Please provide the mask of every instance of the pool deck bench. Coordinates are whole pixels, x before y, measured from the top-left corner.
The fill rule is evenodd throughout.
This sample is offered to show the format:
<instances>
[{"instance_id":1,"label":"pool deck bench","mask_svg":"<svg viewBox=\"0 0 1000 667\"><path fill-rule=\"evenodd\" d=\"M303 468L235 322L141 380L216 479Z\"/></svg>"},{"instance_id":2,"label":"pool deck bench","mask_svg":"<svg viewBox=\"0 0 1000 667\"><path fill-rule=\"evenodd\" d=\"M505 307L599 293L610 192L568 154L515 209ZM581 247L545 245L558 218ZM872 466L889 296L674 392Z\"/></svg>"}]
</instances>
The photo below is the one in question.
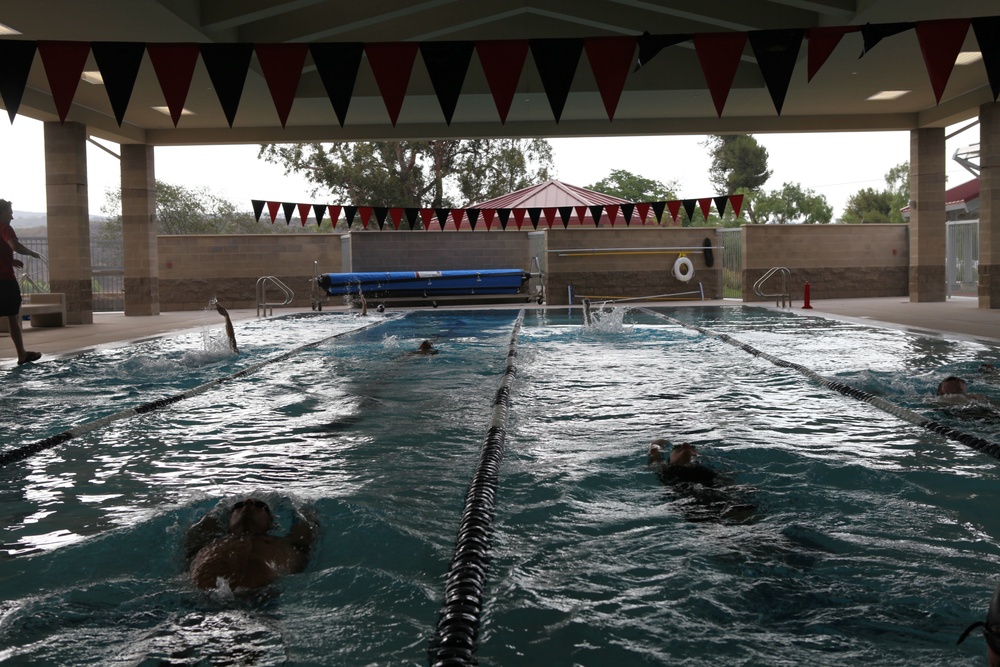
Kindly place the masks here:
<instances>
[{"instance_id":1,"label":"pool deck bench","mask_svg":"<svg viewBox=\"0 0 1000 667\"><path fill-rule=\"evenodd\" d=\"M39 293L29 295L29 301L21 305L21 316L29 316L31 327L66 327L66 299L64 293ZM0 332L9 332L8 321L5 317L0 322Z\"/></svg>"}]
</instances>

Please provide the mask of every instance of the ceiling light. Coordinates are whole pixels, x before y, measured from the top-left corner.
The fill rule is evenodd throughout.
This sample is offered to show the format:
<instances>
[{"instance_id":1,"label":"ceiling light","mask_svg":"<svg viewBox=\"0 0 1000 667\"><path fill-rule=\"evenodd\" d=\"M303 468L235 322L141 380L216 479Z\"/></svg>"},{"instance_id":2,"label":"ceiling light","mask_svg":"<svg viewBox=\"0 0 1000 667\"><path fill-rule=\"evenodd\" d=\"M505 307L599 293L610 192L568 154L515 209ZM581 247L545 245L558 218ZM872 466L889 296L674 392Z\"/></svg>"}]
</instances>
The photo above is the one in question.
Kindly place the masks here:
<instances>
[{"instance_id":1,"label":"ceiling light","mask_svg":"<svg viewBox=\"0 0 1000 667\"><path fill-rule=\"evenodd\" d=\"M912 91L904 90L891 91L881 91L867 98L868 101L880 101L895 100Z\"/></svg>"},{"instance_id":2,"label":"ceiling light","mask_svg":"<svg viewBox=\"0 0 1000 667\"><path fill-rule=\"evenodd\" d=\"M958 54L955 63L957 65L968 65L982 60L982 53L978 51L963 51Z\"/></svg>"},{"instance_id":3,"label":"ceiling light","mask_svg":"<svg viewBox=\"0 0 1000 667\"><path fill-rule=\"evenodd\" d=\"M0 35L19 35L23 33L6 25L0 23Z\"/></svg>"},{"instance_id":4,"label":"ceiling light","mask_svg":"<svg viewBox=\"0 0 1000 667\"><path fill-rule=\"evenodd\" d=\"M152 109L166 115L170 115L171 113L169 107L165 106L153 106ZM181 115L196 115L195 112L190 110L186 108L182 108Z\"/></svg>"},{"instance_id":5,"label":"ceiling light","mask_svg":"<svg viewBox=\"0 0 1000 667\"><path fill-rule=\"evenodd\" d=\"M103 85L104 81L102 75L100 71L84 71L81 76L82 80L88 83L98 85Z\"/></svg>"}]
</instances>

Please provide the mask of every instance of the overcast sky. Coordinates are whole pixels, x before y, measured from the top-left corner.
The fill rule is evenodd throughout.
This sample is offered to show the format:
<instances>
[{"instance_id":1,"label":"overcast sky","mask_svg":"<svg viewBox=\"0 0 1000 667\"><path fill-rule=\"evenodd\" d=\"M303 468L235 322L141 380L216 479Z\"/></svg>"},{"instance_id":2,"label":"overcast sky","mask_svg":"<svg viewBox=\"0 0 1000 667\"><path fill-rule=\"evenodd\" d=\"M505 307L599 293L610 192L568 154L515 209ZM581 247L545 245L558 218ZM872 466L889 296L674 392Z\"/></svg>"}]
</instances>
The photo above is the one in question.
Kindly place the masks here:
<instances>
[{"instance_id":1,"label":"overcast sky","mask_svg":"<svg viewBox=\"0 0 1000 667\"><path fill-rule=\"evenodd\" d=\"M794 182L825 196L834 209L834 221L840 216L849 197L860 188L884 188L884 176L892 167L909 159L909 132L872 132L868 133L763 134L754 136L769 151L769 165L774 173L764 189L779 189L784 182ZM699 198L719 195L708 181L709 158L701 135L689 136L552 139L556 178L572 185L587 186L607 176L612 169L622 169L660 182L679 181L679 198ZM257 159L257 145L207 147L156 147L155 152L156 178L162 182L196 188L204 186L250 210L250 199L304 203L347 203L312 197L310 185L301 177L284 175L282 168ZM0 144L5 148L0 173L0 197L12 200L17 211L43 212L46 208L42 124L27 117L16 117L12 125L0 117ZM107 189L119 187L120 174L118 159L88 143L89 207L92 214L100 215ZM978 125L947 141L949 187L972 179L972 175L950 159L956 148L979 142ZM118 145L108 145L117 153Z\"/></svg>"}]
</instances>

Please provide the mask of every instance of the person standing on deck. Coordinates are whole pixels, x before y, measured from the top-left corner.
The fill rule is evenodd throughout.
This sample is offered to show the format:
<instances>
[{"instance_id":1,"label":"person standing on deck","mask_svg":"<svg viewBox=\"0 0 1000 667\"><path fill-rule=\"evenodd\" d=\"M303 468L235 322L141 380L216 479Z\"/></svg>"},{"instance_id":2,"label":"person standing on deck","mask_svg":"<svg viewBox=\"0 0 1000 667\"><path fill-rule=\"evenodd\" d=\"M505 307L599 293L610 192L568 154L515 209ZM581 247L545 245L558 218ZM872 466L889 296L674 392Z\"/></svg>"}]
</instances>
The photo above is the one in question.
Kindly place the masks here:
<instances>
[{"instance_id":1,"label":"person standing on deck","mask_svg":"<svg viewBox=\"0 0 1000 667\"><path fill-rule=\"evenodd\" d=\"M0 317L7 317L10 336L18 355L18 366L40 359L41 353L25 350L19 319L22 298L14 268L23 268L23 261L14 258L14 252L36 258L40 258L39 254L27 248L20 243L11 225L13 218L11 202L0 199L0 240L4 241L0 245Z\"/></svg>"}]
</instances>

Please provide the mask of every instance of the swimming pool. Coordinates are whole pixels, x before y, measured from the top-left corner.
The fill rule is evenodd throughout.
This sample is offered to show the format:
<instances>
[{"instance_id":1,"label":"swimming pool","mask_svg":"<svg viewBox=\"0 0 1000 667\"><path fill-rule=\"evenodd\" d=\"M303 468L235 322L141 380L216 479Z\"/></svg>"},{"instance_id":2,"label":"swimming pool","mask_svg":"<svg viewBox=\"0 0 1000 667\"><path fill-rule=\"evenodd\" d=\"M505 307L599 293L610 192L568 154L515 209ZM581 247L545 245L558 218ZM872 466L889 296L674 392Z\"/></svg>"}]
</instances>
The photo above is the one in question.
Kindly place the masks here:
<instances>
[{"instance_id":1,"label":"swimming pool","mask_svg":"<svg viewBox=\"0 0 1000 667\"><path fill-rule=\"evenodd\" d=\"M153 412L122 419L0 469L0 659L15 664L194 664L200 661L299 665L426 664L464 498L486 430L516 311L415 311L350 335L362 320L335 312L237 324L241 357L199 334L157 340L23 369L2 385L3 452L132 405L191 390L313 341L327 341ZM993 510L998 461L694 331L645 313L618 309L585 329L579 310L529 310L521 327L478 656L483 664L931 664L982 664L982 641L953 644L968 622L981 619L998 577L1000 521ZM669 317L703 326L983 437L1000 441L1000 423L979 412L940 406L930 396L944 374L972 376L980 363L998 359L996 347L750 307L673 307ZM251 491L267 499L286 527L294 504L315 508L324 527L307 571L252 599L198 592L183 578L183 531L206 512ZM697 443L706 462L733 475L732 492L757 506L753 522L688 522L685 505L645 467L645 446L655 436ZM441 354L429 358L408 354L422 339L433 339ZM983 381L969 388L997 399L1000 388Z\"/></svg>"}]
</instances>

